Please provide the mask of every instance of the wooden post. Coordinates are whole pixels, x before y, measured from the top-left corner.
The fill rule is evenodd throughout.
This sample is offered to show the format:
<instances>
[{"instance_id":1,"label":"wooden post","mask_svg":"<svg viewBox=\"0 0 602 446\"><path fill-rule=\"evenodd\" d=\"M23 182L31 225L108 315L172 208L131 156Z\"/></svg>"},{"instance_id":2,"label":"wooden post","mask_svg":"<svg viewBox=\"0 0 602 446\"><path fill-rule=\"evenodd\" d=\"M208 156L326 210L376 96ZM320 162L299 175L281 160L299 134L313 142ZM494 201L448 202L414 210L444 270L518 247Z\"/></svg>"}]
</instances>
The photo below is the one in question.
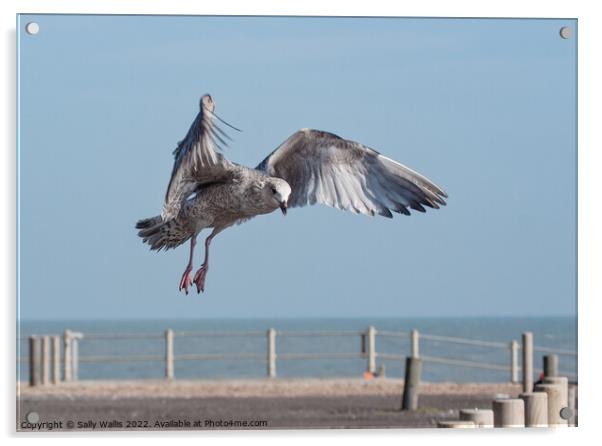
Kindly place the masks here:
<instances>
[{"instance_id":1,"label":"wooden post","mask_svg":"<svg viewBox=\"0 0 602 446\"><path fill-rule=\"evenodd\" d=\"M406 360L404 385L404 389L402 399L402 410L416 410L418 407L418 392L420 381L422 362L421 358L411 357L407 357Z\"/></svg>"},{"instance_id":2,"label":"wooden post","mask_svg":"<svg viewBox=\"0 0 602 446\"><path fill-rule=\"evenodd\" d=\"M523 383L523 393L528 393L533 391L533 334L530 332L526 332L522 334L522 344L523 349L522 354L522 361Z\"/></svg>"},{"instance_id":3,"label":"wooden post","mask_svg":"<svg viewBox=\"0 0 602 446\"><path fill-rule=\"evenodd\" d=\"M578 390L578 386L575 384L569 384L568 391L568 406L572 411L573 415L569 418L568 423L570 427L576 426L576 412L577 408Z\"/></svg>"},{"instance_id":4,"label":"wooden post","mask_svg":"<svg viewBox=\"0 0 602 446\"><path fill-rule=\"evenodd\" d=\"M547 393L548 403L548 423L549 427L565 427L568 425L568 421L561 418L560 413L561 409L566 406L567 399L564 393L565 390L561 384L547 383L543 383L535 386L535 391Z\"/></svg>"},{"instance_id":5,"label":"wooden post","mask_svg":"<svg viewBox=\"0 0 602 446\"><path fill-rule=\"evenodd\" d=\"M267 332L267 374L269 378L276 378L276 329L270 328Z\"/></svg>"},{"instance_id":6,"label":"wooden post","mask_svg":"<svg viewBox=\"0 0 602 446\"><path fill-rule=\"evenodd\" d=\"M544 392L530 392L528 393L521 393L519 397L524 401L525 409L525 427L548 427L548 403L547 394Z\"/></svg>"},{"instance_id":7,"label":"wooden post","mask_svg":"<svg viewBox=\"0 0 602 446\"><path fill-rule=\"evenodd\" d=\"M487 409L480 409L476 408L474 409L464 409L460 410L459 415L460 420L467 421L472 421L476 427L488 428L492 428L494 425L494 417L493 410Z\"/></svg>"},{"instance_id":8,"label":"wooden post","mask_svg":"<svg viewBox=\"0 0 602 446\"><path fill-rule=\"evenodd\" d=\"M29 372L30 376L30 386L36 386L40 385L41 380L40 373L40 337L33 335L29 337L29 360L30 368Z\"/></svg>"},{"instance_id":9,"label":"wooden post","mask_svg":"<svg viewBox=\"0 0 602 446\"><path fill-rule=\"evenodd\" d=\"M493 401L494 423L494 427L524 427L525 418L524 411L524 403L522 399L499 399Z\"/></svg>"},{"instance_id":10,"label":"wooden post","mask_svg":"<svg viewBox=\"0 0 602 446\"><path fill-rule=\"evenodd\" d=\"M442 420L437 422L437 427L440 428L477 428L476 424L472 421L468 420Z\"/></svg>"},{"instance_id":11,"label":"wooden post","mask_svg":"<svg viewBox=\"0 0 602 446\"><path fill-rule=\"evenodd\" d=\"M52 336L52 355L53 377L53 381L52 379L53 384L58 384L60 381L60 336Z\"/></svg>"},{"instance_id":12,"label":"wooden post","mask_svg":"<svg viewBox=\"0 0 602 446\"><path fill-rule=\"evenodd\" d=\"M558 376L558 356L555 354L551 354L543 356L543 365L544 377L554 377Z\"/></svg>"},{"instance_id":13,"label":"wooden post","mask_svg":"<svg viewBox=\"0 0 602 446\"><path fill-rule=\"evenodd\" d=\"M50 340L49 336L42 336L42 361L41 359L42 366L42 379L41 381L42 385L46 385L50 384Z\"/></svg>"},{"instance_id":14,"label":"wooden post","mask_svg":"<svg viewBox=\"0 0 602 446\"><path fill-rule=\"evenodd\" d=\"M543 383L559 384L562 388L562 397L561 401L562 407L568 407L568 391L569 387L568 382L568 378L563 376L552 376L548 377L544 377Z\"/></svg>"},{"instance_id":15,"label":"wooden post","mask_svg":"<svg viewBox=\"0 0 602 446\"><path fill-rule=\"evenodd\" d=\"M65 330L63 336L64 351L63 360L63 373L65 382L70 382L72 379L72 359L71 354L72 350L71 348L72 344L71 339L71 330Z\"/></svg>"},{"instance_id":16,"label":"wooden post","mask_svg":"<svg viewBox=\"0 0 602 446\"><path fill-rule=\"evenodd\" d=\"M519 346L518 341L514 340L510 342L511 364L511 383L519 383L519 375L518 354Z\"/></svg>"},{"instance_id":17,"label":"wooden post","mask_svg":"<svg viewBox=\"0 0 602 446\"><path fill-rule=\"evenodd\" d=\"M368 326L368 359L367 372L374 374L376 371L376 329L372 326Z\"/></svg>"},{"instance_id":18,"label":"wooden post","mask_svg":"<svg viewBox=\"0 0 602 446\"><path fill-rule=\"evenodd\" d=\"M72 380L76 382L79 378L79 340L81 337L76 334L72 333L71 344L71 356L72 368L71 366L72 374Z\"/></svg>"},{"instance_id":19,"label":"wooden post","mask_svg":"<svg viewBox=\"0 0 602 446\"><path fill-rule=\"evenodd\" d=\"M416 330L412 330L411 333L411 356L415 358L419 358L420 357L419 352L419 332Z\"/></svg>"},{"instance_id":20,"label":"wooden post","mask_svg":"<svg viewBox=\"0 0 602 446\"><path fill-rule=\"evenodd\" d=\"M174 376L174 359L173 336L173 332L172 328L165 331L165 378L168 380L173 380Z\"/></svg>"}]
</instances>

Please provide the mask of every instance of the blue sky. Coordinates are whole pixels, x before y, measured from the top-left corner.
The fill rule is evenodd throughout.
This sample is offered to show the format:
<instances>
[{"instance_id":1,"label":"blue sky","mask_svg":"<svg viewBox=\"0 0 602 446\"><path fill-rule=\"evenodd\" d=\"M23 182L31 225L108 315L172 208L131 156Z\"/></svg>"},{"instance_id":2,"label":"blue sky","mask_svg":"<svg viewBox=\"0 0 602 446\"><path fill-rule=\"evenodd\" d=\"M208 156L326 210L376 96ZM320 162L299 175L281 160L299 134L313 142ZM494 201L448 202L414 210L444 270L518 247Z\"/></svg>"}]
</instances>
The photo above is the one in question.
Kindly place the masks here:
<instances>
[{"instance_id":1,"label":"blue sky","mask_svg":"<svg viewBox=\"0 0 602 446\"><path fill-rule=\"evenodd\" d=\"M21 16L19 33L20 175L20 316L25 319L62 318L146 318L211 317L560 315L576 313L576 210L575 83L576 39L562 40L557 32L562 25L577 26L573 20L506 20L384 19L85 16ZM253 166L298 128L314 126L366 144L428 176L450 194L447 208L390 220L358 216L322 206L292 210L286 218L276 212L222 232L213 242L205 294L180 295L177 286L189 254L187 246L165 253L150 253L133 230L137 219L158 214L172 165L172 151L198 112L198 97L211 92L221 116L243 130L225 154L233 161ZM33 19L41 25L38 36L24 34L23 25Z\"/></svg>"}]
</instances>

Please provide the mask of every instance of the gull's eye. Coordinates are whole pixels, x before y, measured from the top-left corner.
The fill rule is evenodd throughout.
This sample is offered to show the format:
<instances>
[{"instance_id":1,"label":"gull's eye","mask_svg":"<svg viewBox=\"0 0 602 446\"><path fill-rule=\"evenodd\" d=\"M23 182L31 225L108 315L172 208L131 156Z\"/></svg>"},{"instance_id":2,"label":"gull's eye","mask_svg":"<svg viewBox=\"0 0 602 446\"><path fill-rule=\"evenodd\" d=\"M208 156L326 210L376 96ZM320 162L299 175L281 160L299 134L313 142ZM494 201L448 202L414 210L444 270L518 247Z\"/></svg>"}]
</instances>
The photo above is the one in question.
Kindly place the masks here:
<instances>
[{"instance_id":1,"label":"gull's eye","mask_svg":"<svg viewBox=\"0 0 602 446\"><path fill-rule=\"evenodd\" d=\"M272 189L271 188L273 194L276 194L277 192L277 191L273 186Z\"/></svg>"}]
</instances>

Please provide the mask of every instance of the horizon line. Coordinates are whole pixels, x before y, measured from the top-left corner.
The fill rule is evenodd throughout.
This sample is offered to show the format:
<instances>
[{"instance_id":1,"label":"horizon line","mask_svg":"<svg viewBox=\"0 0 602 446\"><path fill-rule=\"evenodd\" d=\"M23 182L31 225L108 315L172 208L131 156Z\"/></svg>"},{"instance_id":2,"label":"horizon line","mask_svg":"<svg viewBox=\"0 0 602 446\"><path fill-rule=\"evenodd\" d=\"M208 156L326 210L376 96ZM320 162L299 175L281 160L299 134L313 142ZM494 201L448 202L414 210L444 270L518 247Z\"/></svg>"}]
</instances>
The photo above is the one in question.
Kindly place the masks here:
<instances>
[{"instance_id":1,"label":"horizon line","mask_svg":"<svg viewBox=\"0 0 602 446\"><path fill-rule=\"evenodd\" d=\"M555 314L533 315L499 315L485 314L481 315L408 315L400 316L380 315L358 316L327 316L329 315L318 316L229 316L172 317L165 317L161 318L151 317L99 318L82 317L48 318L25 318L17 319L17 323L21 322L50 322L73 321L106 322L149 321L188 321L211 320L257 320L276 319L291 320L314 319L318 320L323 319L337 319L342 320L365 319L471 319L508 319L559 318L574 318L578 320L578 314Z\"/></svg>"}]
</instances>

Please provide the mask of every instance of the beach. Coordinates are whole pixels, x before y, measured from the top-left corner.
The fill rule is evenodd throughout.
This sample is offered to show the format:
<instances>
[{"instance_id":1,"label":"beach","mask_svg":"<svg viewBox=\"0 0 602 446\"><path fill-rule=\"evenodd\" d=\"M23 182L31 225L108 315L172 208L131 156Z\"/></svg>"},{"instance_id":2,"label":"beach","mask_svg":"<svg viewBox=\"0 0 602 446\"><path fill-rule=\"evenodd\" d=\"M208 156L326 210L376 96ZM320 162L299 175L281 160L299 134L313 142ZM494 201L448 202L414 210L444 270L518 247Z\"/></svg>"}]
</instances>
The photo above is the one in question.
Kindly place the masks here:
<instances>
[{"instance_id":1,"label":"beach","mask_svg":"<svg viewBox=\"0 0 602 446\"><path fill-rule=\"evenodd\" d=\"M189 430L222 429L388 428L422 428L435 427L438 420L457 418L459 409L470 408L490 409L493 398L500 394L514 396L520 394L520 385L503 383L422 383L419 392L419 408L415 411L400 411L403 379L377 378L371 380L353 379L265 379L243 380L188 380L84 381L32 387L25 383L17 385L17 431L63 430L67 431L181 429Z\"/></svg>"}]
</instances>

